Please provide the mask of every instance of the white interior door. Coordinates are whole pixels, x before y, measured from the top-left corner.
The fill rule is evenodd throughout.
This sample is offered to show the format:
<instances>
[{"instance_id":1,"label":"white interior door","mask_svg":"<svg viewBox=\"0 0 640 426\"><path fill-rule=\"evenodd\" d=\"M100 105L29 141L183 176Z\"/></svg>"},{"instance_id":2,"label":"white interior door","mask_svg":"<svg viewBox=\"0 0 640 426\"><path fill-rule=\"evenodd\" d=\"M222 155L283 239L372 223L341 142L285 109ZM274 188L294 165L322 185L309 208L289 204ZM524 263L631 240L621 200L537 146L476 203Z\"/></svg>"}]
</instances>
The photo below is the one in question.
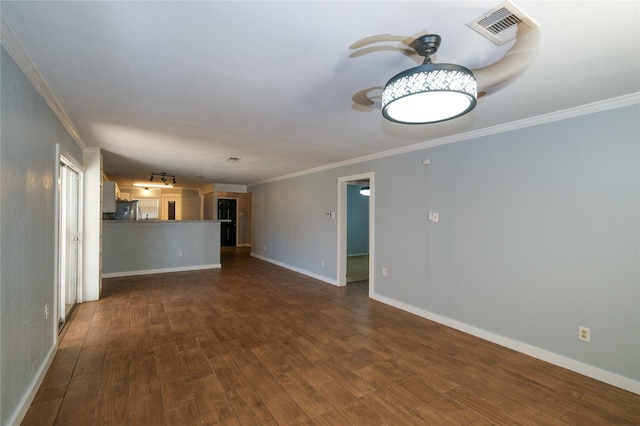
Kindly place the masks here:
<instances>
[{"instance_id":1,"label":"white interior door","mask_svg":"<svg viewBox=\"0 0 640 426\"><path fill-rule=\"evenodd\" d=\"M59 304L58 309L60 325L64 324L73 308L78 301L80 282L80 264L81 210L80 206L81 188L81 174L70 165L61 161L59 175L60 179L59 198L60 202L59 245Z\"/></svg>"}]
</instances>

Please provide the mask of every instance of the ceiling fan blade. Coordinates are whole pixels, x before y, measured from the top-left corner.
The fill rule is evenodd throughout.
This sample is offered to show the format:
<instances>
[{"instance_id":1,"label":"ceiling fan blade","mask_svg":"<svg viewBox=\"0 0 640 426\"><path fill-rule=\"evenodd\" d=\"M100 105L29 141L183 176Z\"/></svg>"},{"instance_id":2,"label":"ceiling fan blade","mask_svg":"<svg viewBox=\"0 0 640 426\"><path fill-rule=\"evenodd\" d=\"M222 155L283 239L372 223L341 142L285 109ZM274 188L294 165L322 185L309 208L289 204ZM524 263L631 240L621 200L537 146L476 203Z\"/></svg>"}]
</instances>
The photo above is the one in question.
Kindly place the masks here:
<instances>
[{"instance_id":1,"label":"ceiling fan blade","mask_svg":"<svg viewBox=\"0 0 640 426\"><path fill-rule=\"evenodd\" d=\"M531 66L538 52L540 37L540 30L538 29L519 37L511 49L507 52L503 58L493 64L482 68L474 69L472 71L477 81L479 93L489 94L499 90L504 87L519 76Z\"/></svg>"},{"instance_id":2,"label":"ceiling fan blade","mask_svg":"<svg viewBox=\"0 0 640 426\"><path fill-rule=\"evenodd\" d=\"M376 108L376 103L373 99L380 99L381 97L382 86L373 86L359 91L352 96L353 105L353 109L359 111L370 111ZM380 93L371 93L376 91L380 91Z\"/></svg>"},{"instance_id":3,"label":"ceiling fan blade","mask_svg":"<svg viewBox=\"0 0 640 426\"><path fill-rule=\"evenodd\" d=\"M372 36L366 37L353 43L353 44L348 47L351 49L357 49L366 46L370 44L384 42L400 42L410 47L415 38L406 36L387 34L379 34Z\"/></svg>"},{"instance_id":4,"label":"ceiling fan blade","mask_svg":"<svg viewBox=\"0 0 640 426\"><path fill-rule=\"evenodd\" d=\"M365 55L370 53L386 51L392 51L399 52L406 56L411 57L418 56L414 49L406 49L401 47L385 46L372 46L370 47L362 48L350 54L349 57L353 58Z\"/></svg>"}]
</instances>

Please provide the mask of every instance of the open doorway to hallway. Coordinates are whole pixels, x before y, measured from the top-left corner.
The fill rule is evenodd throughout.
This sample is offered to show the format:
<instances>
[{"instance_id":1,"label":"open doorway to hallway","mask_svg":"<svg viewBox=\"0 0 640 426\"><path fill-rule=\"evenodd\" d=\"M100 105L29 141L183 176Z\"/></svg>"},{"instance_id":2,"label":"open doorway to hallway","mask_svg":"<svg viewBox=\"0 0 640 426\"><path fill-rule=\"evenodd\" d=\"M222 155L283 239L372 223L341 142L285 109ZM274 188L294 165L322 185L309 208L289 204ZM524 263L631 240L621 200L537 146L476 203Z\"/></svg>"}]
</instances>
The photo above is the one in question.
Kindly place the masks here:
<instances>
[{"instance_id":1,"label":"open doorway to hallway","mask_svg":"<svg viewBox=\"0 0 640 426\"><path fill-rule=\"evenodd\" d=\"M359 175L338 178L338 277L337 281L339 285L350 285L368 288L369 295L373 293L374 285L373 281L374 249L374 173L366 173Z\"/></svg>"},{"instance_id":2,"label":"open doorway to hallway","mask_svg":"<svg viewBox=\"0 0 640 426\"><path fill-rule=\"evenodd\" d=\"M347 182L347 284L358 283L368 286L369 274L369 211L370 183L368 178L360 180Z\"/></svg>"}]
</instances>

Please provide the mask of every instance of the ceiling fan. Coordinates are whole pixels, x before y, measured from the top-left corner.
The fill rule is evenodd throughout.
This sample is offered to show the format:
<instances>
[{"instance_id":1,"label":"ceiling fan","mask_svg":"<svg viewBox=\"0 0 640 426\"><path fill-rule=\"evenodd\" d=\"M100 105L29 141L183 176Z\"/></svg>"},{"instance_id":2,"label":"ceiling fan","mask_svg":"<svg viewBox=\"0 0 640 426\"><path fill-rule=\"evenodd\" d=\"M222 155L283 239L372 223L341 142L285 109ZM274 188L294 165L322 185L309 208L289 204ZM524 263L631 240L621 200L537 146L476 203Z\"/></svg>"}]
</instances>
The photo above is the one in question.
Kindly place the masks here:
<instances>
[{"instance_id":1,"label":"ceiling fan","mask_svg":"<svg viewBox=\"0 0 640 426\"><path fill-rule=\"evenodd\" d=\"M499 46L512 42L514 43L499 60L490 64L470 69L477 82L477 98L479 99L496 92L507 86L528 69L534 61L538 49L540 34L538 24L511 3L505 1L469 22L466 25ZM421 51L422 41L430 34L426 30L410 36L383 34L366 37L353 43L349 48L355 51L348 56L354 58L376 52L396 52L411 58L420 63L425 53ZM357 111L370 111L381 108L383 85L365 88L355 93L352 97L353 104L352 108Z\"/></svg>"}]
</instances>

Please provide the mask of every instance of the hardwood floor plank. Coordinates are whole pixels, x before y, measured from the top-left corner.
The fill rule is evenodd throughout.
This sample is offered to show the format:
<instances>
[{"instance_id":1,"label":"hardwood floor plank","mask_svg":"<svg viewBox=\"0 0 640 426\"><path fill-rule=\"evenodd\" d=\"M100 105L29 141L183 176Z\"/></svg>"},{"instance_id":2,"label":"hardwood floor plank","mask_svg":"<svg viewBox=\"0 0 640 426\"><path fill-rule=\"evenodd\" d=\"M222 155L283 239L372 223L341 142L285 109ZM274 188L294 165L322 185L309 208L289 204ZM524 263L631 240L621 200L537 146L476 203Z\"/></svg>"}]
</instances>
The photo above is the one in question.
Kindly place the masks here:
<instances>
[{"instance_id":1,"label":"hardwood floor plank","mask_svg":"<svg viewBox=\"0 0 640 426\"><path fill-rule=\"evenodd\" d=\"M348 420L337 410L333 409L335 410L328 411L320 415L313 418L313 424L320 426L326 426L347 425L349 424Z\"/></svg>"},{"instance_id":2,"label":"hardwood floor plank","mask_svg":"<svg viewBox=\"0 0 640 426\"><path fill-rule=\"evenodd\" d=\"M215 376L209 374L209 376L190 381L189 383L193 392L195 401L202 420L206 424L214 424L236 416L231 406L221 385Z\"/></svg>"},{"instance_id":3,"label":"hardwood floor plank","mask_svg":"<svg viewBox=\"0 0 640 426\"><path fill-rule=\"evenodd\" d=\"M371 365L363 368L356 371L356 374L362 378L367 383L379 392L383 391L385 398L404 410L409 411L422 403L422 400L409 392L401 386L381 373L375 366Z\"/></svg>"},{"instance_id":4,"label":"hardwood floor plank","mask_svg":"<svg viewBox=\"0 0 640 426\"><path fill-rule=\"evenodd\" d=\"M375 389L367 383L360 377L351 371L331 361L324 361L318 364L325 372L328 375L350 393L354 398L360 398L368 393L373 392Z\"/></svg>"},{"instance_id":5,"label":"hardwood floor plank","mask_svg":"<svg viewBox=\"0 0 640 426\"><path fill-rule=\"evenodd\" d=\"M106 350L106 343L98 346L83 346L83 348L80 352L72 375L79 375L91 373L100 372L102 368Z\"/></svg>"},{"instance_id":6,"label":"hardwood floor plank","mask_svg":"<svg viewBox=\"0 0 640 426\"><path fill-rule=\"evenodd\" d=\"M470 424L476 421L481 416L471 408L464 405L445 394L440 396L429 401L429 405L438 411L443 413L443 417L452 419L452 422L458 424Z\"/></svg>"},{"instance_id":7,"label":"hardwood floor plank","mask_svg":"<svg viewBox=\"0 0 640 426\"><path fill-rule=\"evenodd\" d=\"M460 387L456 387L448 391L447 395L462 405L469 408L475 412L486 418L491 419L491 422L498 425L506 425L523 424L524 422L518 419L518 417L506 411L500 407L472 393L467 391Z\"/></svg>"},{"instance_id":8,"label":"hardwood floor plank","mask_svg":"<svg viewBox=\"0 0 640 426\"><path fill-rule=\"evenodd\" d=\"M225 355L228 353L219 338L211 329L210 333L203 334L199 334L197 338L199 346L204 350L206 357L210 359L213 358Z\"/></svg>"},{"instance_id":9,"label":"hardwood floor plank","mask_svg":"<svg viewBox=\"0 0 640 426\"><path fill-rule=\"evenodd\" d=\"M154 394L160 392L160 383L157 370L156 361L153 357L139 362L132 362L130 368L130 383L129 392L132 399L137 399L149 394Z\"/></svg>"},{"instance_id":10,"label":"hardwood floor plank","mask_svg":"<svg viewBox=\"0 0 640 426\"><path fill-rule=\"evenodd\" d=\"M199 418L199 413L195 401L193 392L191 387L187 381L174 381L170 382L165 382L161 384L161 392L164 409L166 412L178 409L189 412L192 411L198 414Z\"/></svg>"},{"instance_id":11,"label":"hardwood floor plank","mask_svg":"<svg viewBox=\"0 0 640 426\"><path fill-rule=\"evenodd\" d=\"M227 393L242 389L248 389L252 388L250 381L245 376L229 354L223 356L214 358L209 360L211 367L224 391Z\"/></svg>"},{"instance_id":12,"label":"hardwood floor plank","mask_svg":"<svg viewBox=\"0 0 640 426\"><path fill-rule=\"evenodd\" d=\"M227 397L240 424L245 425L255 425L276 424L275 420L256 392L251 388L238 387L226 392Z\"/></svg>"},{"instance_id":13,"label":"hardwood floor plank","mask_svg":"<svg viewBox=\"0 0 640 426\"><path fill-rule=\"evenodd\" d=\"M207 357L203 349L199 347L182 351L179 354L184 370L186 377L191 380L203 378L212 375L213 373Z\"/></svg>"},{"instance_id":14,"label":"hardwood floor plank","mask_svg":"<svg viewBox=\"0 0 640 426\"><path fill-rule=\"evenodd\" d=\"M108 384L114 384L129 379L131 372L131 367L130 354L128 350L124 350L120 352L107 352L103 361L101 381L105 382Z\"/></svg>"},{"instance_id":15,"label":"hardwood floor plank","mask_svg":"<svg viewBox=\"0 0 640 426\"><path fill-rule=\"evenodd\" d=\"M166 343L161 343L154 346L154 350L156 365L158 372L158 378L161 383L171 383L177 381L186 381L186 376L177 346L175 342L170 342Z\"/></svg>"},{"instance_id":16,"label":"hardwood floor plank","mask_svg":"<svg viewBox=\"0 0 640 426\"><path fill-rule=\"evenodd\" d=\"M332 411L334 408L316 389L307 382L296 372L290 372L285 374L279 381L291 397L309 418L314 418L329 411Z\"/></svg>"},{"instance_id":17,"label":"hardwood floor plank","mask_svg":"<svg viewBox=\"0 0 640 426\"><path fill-rule=\"evenodd\" d=\"M333 380L314 386L323 397L332 404L332 406L338 409L342 408L351 402L355 399L352 394L345 389L341 384Z\"/></svg>"},{"instance_id":18,"label":"hardwood floor plank","mask_svg":"<svg viewBox=\"0 0 640 426\"><path fill-rule=\"evenodd\" d=\"M139 398L132 398L129 405L129 425L148 425L161 426L166 424L162 402L162 397L160 392L156 392L147 394Z\"/></svg>"},{"instance_id":19,"label":"hardwood floor plank","mask_svg":"<svg viewBox=\"0 0 640 426\"><path fill-rule=\"evenodd\" d=\"M401 424L402 425L422 425L423 423L422 419L393 402L387 399L388 393L376 391L363 396L361 399L364 405L377 414L391 425Z\"/></svg>"},{"instance_id":20,"label":"hardwood floor plank","mask_svg":"<svg viewBox=\"0 0 640 426\"><path fill-rule=\"evenodd\" d=\"M321 349L302 336L298 336L290 340L290 343L293 345L310 360L315 362L330 359L331 355Z\"/></svg>"},{"instance_id":21,"label":"hardwood floor plank","mask_svg":"<svg viewBox=\"0 0 640 426\"><path fill-rule=\"evenodd\" d=\"M67 333L64 338L60 343L53 361L52 364L68 364L70 363L75 365L83 345L83 339L72 338L68 338L69 334Z\"/></svg>"},{"instance_id":22,"label":"hardwood floor plank","mask_svg":"<svg viewBox=\"0 0 640 426\"><path fill-rule=\"evenodd\" d=\"M62 400L67 390L75 365L74 363L68 363L66 364L52 364L45 377L36 395L32 404L37 404L56 399Z\"/></svg>"},{"instance_id":23,"label":"hardwood floor plank","mask_svg":"<svg viewBox=\"0 0 640 426\"><path fill-rule=\"evenodd\" d=\"M338 409L339 413L348 420L349 423L355 425L389 425L389 422L381 417L374 411L373 411L360 400L356 399L349 402L349 403Z\"/></svg>"},{"instance_id":24,"label":"hardwood floor plank","mask_svg":"<svg viewBox=\"0 0 640 426\"><path fill-rule=\"evenodd\" d=\"M527 404L522 403L511 398L507 398L499 403L499 406L506 412L520 419L526 419L522 422L526 424L547 425L561 425L565 423L560 418L549 415ZM530 418L530 422L525 420Z\"/></svg>"},{"instance_id":25,"label":"hardwood floor plank","mask_svg":"<svg viewBox=\"0 0 640 426\"><path fill-rule=\"evenodd\" d=\"M259 363L242 367L242 371L277 423L286 424L293 423L308 424L310 419L282 386L262 364Z\"/></svg>"},{"instance_id":26,"label":"hardwood floor plank","mask_svg":"<svg viewBox=\"0 0 640 426\"><path fill-rule=\"evenodd\" d=\"M121 382L112 384L105 387L99 392L98 399L93 418L97 425L128 425L129 395L129 381L123 381Z\"/></svg>"},{"instance_id":27,"label":"hardwood floor plank","mask_svg":"<svg viewBox=\"0 0 640 426\"><path fill-rule=\"evenodd\" d=\"M23 426L33 426L52 425L56 419L60 407L62 403L62 398L58 398L38 402L34 401L31 406L21 424Z\"/></svg>"},{"instance_id":28,"label":"hardwood floor plank","mask_svg":"<svg viewBox=\"0 0 640 426\"><path fill-rule=\"evenodd\" d=\"M97 402L98 389L100 374L100 372L78 375L72 377L56 417L56 423L80 423L91 424L92 420L93 412Z\"/></svg>"},{"instance_id":29,"label":"hardwood floor plank","mask_svg":"<svg viewBox=\"0 0 640 426\"><path fill-rule=\"evenodd\" d=\"M104 279L102 300L79 305L62 331L57 353L22 423L26 425L72 424L87 425L286 425L291 424L380 425L396 424L473 425L640 424L640 396L434 323L370 299L365 286L335 287L251 257L246 249L222 250L223 269L218 269Z\"/></svg>"},{"instance_id":30,"label":"hardwood floor plank","mask_svg":"<svg viewBox=\"0 0 640 426\"><path fill-rule=\"evenodd\" d=\"M202 426L203 424L198 411L197 412L197 408L187 407L181 407L165 412L165 421L168 426Z\"/></svg>"}]
</instances>

